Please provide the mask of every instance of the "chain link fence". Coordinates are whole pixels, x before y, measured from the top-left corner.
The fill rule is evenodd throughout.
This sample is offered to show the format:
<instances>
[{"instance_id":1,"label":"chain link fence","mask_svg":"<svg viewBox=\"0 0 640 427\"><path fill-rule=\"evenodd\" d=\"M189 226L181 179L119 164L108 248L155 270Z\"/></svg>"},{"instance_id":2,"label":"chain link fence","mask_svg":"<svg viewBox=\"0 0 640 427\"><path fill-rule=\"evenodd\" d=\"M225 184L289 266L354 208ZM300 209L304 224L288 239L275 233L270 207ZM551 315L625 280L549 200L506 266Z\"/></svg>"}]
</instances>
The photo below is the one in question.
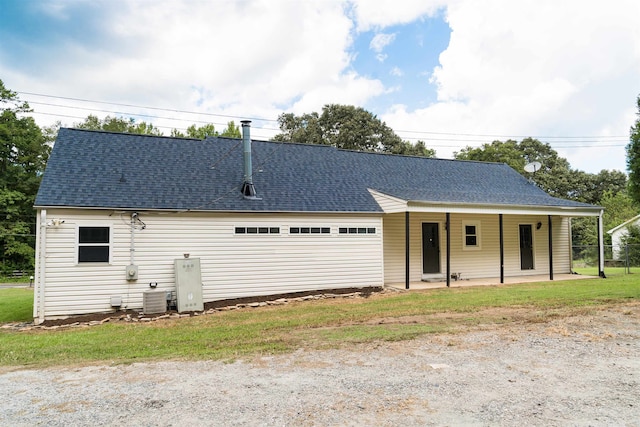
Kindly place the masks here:
<instances>
[{"instance_id":1,"label":"chain link fence","mask_svg":"<svg viewBox=\"0 0 640 427\"><path fill-rule=\"evenodd\" d=\"M605 274L610 275L640 273L640 245L636 244L630 244L626 245L604 245L604 258ZM598 272L598 245L580 245L572 247L572 271L583 274L590 274Z\"/></svg>"}]
</instances>

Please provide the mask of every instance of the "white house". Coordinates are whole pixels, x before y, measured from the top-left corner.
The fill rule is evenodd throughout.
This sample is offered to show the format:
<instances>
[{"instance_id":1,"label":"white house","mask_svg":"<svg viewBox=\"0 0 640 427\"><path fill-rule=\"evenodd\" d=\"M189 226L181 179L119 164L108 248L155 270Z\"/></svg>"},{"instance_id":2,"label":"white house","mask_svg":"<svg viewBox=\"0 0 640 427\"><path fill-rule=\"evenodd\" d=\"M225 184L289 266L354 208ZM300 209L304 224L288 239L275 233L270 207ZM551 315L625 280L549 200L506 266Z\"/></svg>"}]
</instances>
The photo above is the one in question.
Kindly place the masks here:
<instances>
[{"instance_id":1,"label":"white house","mask_svg":"<svg viewBox=\"0 0 640 427\"><path fill-rule=\"evenodd\" d=\"M198 140L69 129L60 129L34 206L38 211L34 316L37 322L70 315L112 311L114 307L142 309L151 287L181 295L181 272L188 271L189 286L183 299L208 301L315 290L399 284L409 288L412 283L435 278L449 282L454 271L466 279L531 275L569 273L571 266L570 217L596 216L602 236L601 207L551 197L505 164L459 161L349 151L323 146L250 140L248 122L243 122L243 140L213 137Z\"/></svg>"},{"instance_id":2,"label":"white house","mask_svg":"<svg viewBox=\"0 0 640 427\"><path fill-rule=\"evenodd\" d=\"M623 243L623 239L628 233L628 227L633 225L636 226L640 226L640 215L637 215L629 220L607 231L607 233L611 235L612 243L612 258L615 260L619 260L623 257L624 253L622 250Z\"/></svg>"}]
</instances>

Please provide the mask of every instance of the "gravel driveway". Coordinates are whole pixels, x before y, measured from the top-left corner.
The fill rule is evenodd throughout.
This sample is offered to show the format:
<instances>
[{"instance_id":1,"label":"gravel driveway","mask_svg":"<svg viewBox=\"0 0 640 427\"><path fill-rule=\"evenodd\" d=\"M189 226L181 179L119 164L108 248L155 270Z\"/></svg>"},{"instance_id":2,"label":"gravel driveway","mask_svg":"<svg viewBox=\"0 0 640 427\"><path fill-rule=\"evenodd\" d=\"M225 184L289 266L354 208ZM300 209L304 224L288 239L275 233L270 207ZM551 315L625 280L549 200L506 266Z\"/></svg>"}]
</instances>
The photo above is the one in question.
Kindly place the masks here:
<instances>
[{"instance_id":1,"label":"gravel driveway","mask_svg":"<svg viewBox=\"0 0 640 427\"><path fill-rule=\"evenodd\" d=\"M482 326L461 333L431 335L411 341L356 345L346 348L322 351L301 349L291 354L256 358L231 362L183 362L139 363L131 365L54 368L39 370L0 370L0 426L21 426L131 425L140 426L231 425L271 426L417 426L442 425L640 426L640 303L617 306L586 315L555 319L550 322Z\"/></svg>"}]
</instances>

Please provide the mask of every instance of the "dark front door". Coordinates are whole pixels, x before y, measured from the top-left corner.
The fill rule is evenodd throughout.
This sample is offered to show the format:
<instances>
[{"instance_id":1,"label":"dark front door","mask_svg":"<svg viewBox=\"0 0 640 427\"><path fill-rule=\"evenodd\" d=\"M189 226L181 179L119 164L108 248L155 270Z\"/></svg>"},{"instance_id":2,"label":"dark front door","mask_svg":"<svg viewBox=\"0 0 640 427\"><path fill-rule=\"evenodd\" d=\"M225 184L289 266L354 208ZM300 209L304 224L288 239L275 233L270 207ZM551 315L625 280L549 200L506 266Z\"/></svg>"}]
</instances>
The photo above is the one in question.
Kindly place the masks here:
<instances>
[{"instance_id":1,"label":"dark front door","mask_svg":"<svg viewBox=\"0 0 640 427\"><path fill-rule=\"evenodd\" d=\"M534 269L533 248L532 225L520 225L519 228L520 244L521 270L529 270Z\"/></svg>"},{"instance_id":2,"label":"dark front door","mask_svg":"<svg viewBox=\"0 0 640 427\"><path fill-rule=\"evenodd\" d=\"M422 225L423 273L426 274L440 273L440 259L439 236L439 227L438 223L423 223Z\"/></svg>"}]
</instances>

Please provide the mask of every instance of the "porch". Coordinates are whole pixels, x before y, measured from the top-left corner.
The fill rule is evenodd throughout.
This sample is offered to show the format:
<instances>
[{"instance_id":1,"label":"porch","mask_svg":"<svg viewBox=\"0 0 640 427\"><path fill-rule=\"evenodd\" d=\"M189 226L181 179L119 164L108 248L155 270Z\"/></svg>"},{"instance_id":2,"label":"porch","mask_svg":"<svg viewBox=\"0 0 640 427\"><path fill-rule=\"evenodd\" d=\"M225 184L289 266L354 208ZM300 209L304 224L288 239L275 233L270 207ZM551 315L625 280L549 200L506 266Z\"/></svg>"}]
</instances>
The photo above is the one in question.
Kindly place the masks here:
<instances>
[{"instance_id":1,"label":"porch","mask_svg":"<svg viewBox=\"0 0 640 427\"><path fill-rule=\"evenodd\" d=\"M485 278L450 280L450 287L494 286L501 285L499 276L494 278ZM538 282L545 282L550 281L548 273L541 275L533 275L525 276L505 277L503 285ZM431 282L411 282L408 290L423 290L443 288L447 287L446 279L441 281ZM576 274L555 274L553 281L588 279L598 278L598 276L591 276ZM385 288L391 288L399 290L407 290L405 282L385 285Z\"/></svg>"}]
</instances>

